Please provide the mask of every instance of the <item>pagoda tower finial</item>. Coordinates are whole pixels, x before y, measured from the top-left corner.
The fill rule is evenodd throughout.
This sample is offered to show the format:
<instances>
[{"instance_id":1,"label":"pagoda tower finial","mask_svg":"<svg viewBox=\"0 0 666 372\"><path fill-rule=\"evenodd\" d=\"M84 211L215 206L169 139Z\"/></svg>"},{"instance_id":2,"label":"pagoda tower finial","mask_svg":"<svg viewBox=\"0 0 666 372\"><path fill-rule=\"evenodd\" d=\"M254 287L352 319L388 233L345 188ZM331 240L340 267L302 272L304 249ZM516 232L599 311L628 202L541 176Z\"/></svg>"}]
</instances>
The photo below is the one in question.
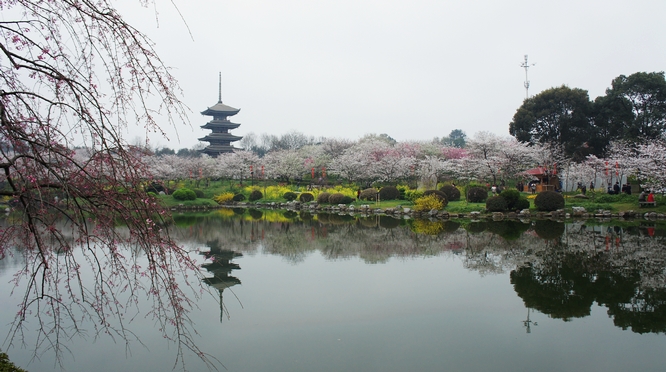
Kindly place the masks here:
<instances>
[{"instance_id":1,"label":"pagoda tower finial","mask_svg":"<svg viewBox=\"0 0 666 372\"><path fill-rule=\"evenodd\" d=\"M221 94L221 72L219 72L219 87L218 98L218 102L222 103Z\"/></svg>"}]
</instances>

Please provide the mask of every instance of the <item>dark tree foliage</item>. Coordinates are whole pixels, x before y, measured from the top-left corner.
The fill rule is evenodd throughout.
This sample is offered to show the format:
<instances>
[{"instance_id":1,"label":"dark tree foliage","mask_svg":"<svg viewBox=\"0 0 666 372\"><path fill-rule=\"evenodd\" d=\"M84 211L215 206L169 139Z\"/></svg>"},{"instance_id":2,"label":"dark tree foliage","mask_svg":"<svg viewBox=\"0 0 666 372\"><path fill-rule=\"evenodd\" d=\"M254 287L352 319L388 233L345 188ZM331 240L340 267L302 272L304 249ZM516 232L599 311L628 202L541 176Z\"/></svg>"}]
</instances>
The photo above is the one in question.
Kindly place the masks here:
<instances>
[{"instance_id":1,"label":"dark tree foliage","mask_svg":"<svg viewBox=\"0 0 666 372\"><path fill-rule=\"evenodd\" d=\"M606 91L609 102L608 106L617 117L615 121L620 123L624 122L626 125L620 127L622 138L634 140L639 139L659 139L666 128L666 81L664 72L639 72L628 76L621 75L614 79L611 88ZM631 118L626 120L630 112Z\"/></svg>"},{"instance_id":2,"label":"dark tree foliage","mask_svg":"<svg viewBox=\"0 0 666 372\"><path fill-rule=\"evenodd\" d=\"M576 88L572 89L566 86L551 88L525 100L523 104L517 111L509 127L509 133L522 142L561 145L567 155L572 155L582 152L587 152L585 143L592 133L590 118L592 107L587 91ZM580 156L588 155L585 153Z\"/></svg>"},{"instance_id":3,"label":"dark tree foliage","mask_svg":"<svg viewBox=\"0 0 666 372\"><path fill-rule=\"evenodd\" d=\"M612 86L606 90L606 95L598 97L591 103L586 90L572 89L565 86L546 90L531 98L525 100L514 116L510 126L510 134L521 142L536 143L548 143L561 145L567 155L573 156L574 160L579 160L591 153L600 157L605 156L611 141L618 140L638 141L655 140L661 137L666 129L666 81L664 72L639 72L628 76L622 75L612 80Z\"/></svg>"}]
</instances>

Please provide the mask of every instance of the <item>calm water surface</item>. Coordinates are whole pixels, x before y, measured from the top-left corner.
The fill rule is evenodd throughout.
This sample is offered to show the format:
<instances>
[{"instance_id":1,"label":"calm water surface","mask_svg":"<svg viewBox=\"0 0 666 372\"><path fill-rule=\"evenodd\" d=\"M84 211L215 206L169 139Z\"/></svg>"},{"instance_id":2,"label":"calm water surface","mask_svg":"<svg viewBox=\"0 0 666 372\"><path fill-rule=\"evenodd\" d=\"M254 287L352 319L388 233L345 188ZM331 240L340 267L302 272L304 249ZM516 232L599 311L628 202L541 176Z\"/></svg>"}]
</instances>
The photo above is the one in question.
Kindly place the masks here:
<instances>
[{"instance_id":1,"label":"calm water surface","mask_svg":"<svg viewBox=\"0 0 666 372\"><path fill-rule=\"evenodd\" d=\"M176 225L181 241L204 266L213 295L204 297L193 314L201 348L219 360L228 371L662 371L666 369L666 302L664 229L654 222L639 222L616 227L595 224L523 223L482 224L399 221L375 218L355 219L348 216L314 216L236 211L235 215L219 212L204 216L180 216ZM112 342L108 337L62 340L71 351L60 360L66 371L170 371L175 361L174 345L162 339L153 322L140 316L131 324L143 343ZM34 347L8 349L11 360L31 371L60 370L48 349L34 360ZM18 297L9 295L12 285L2 284L0 318L3 326L13 321ZM7 284L21 260L10 257L0 261L0 281ZM186 364L191 371L206 370L196 357L189 355Z\"/></svg>"}]
</instances>

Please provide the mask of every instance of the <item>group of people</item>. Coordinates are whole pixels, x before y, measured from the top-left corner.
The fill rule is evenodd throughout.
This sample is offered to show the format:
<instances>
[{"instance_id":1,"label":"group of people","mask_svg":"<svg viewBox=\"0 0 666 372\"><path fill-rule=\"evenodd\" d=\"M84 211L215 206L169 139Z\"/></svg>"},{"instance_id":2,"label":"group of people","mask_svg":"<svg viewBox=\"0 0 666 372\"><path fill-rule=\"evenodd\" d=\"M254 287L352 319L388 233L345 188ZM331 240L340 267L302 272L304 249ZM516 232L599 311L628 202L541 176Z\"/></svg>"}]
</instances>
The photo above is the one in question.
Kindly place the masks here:
<instances>
[{"instance_id":1,"label":"group of people","mask_svg":"<svg viewBox=\"0 0 666 372\"><path fill-rule=\"evenodd\" d=\"M654 194L652 191L649 191L643 190L639 195L638 201L641 202L646 202L655 203Z\"/></svg>"},{"instance_id":2,"label":"group of people","mask_svg":"<svg viewBox=\"0 0 666 372\"><path fill-rule=\"evenodd\" d=\"M619 182L616 182L612 187L609 183L608 190L608 194L620 194L620 192L625 193L629 195L631 195L631 185L627 183L620 186Z\"/></svg>"}]
</instances>

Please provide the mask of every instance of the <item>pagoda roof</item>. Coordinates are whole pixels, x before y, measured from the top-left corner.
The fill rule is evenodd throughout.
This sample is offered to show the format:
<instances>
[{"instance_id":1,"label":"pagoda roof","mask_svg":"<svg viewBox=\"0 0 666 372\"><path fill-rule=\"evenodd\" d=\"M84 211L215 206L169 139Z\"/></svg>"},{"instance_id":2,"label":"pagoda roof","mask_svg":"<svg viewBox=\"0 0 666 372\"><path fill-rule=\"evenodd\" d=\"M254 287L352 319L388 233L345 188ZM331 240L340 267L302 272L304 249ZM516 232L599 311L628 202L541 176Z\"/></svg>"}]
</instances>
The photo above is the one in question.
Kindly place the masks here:
<instances>
[{"instance_id":1,"label":"pagoda roof","mask_svg":"<svg viewBox=\"0 0 666 372\"><path fill-rule=\"evenodd\" d=\"M240 149L230 146L222 145L224 146L216 145L210 145L202 150L198 150L201 152L212 156L217 156L218 154L235 152L233 151L235 150L240 150Z\"/></svg>"},{"instance_id":2,"label":"pagoda roof","mask_svg":"<svg viewBox=\"0 0 666 372\"><path fill-rule=\"evenodd\" d=\"M204 129L225 128L230 129L234 129L238 128L241 124L228 121L217 120L213 120L200 127Z\"/></svg>"},{"instance_id":3,"label":"pagoda roof","mask_svg":"<svg viewBox=\"0 0 666 372\"><path fill-rule=\"evenodd\" d=\"M200 141L208 142L215 141L228 141L232 142L237 141L243 138L242 136L236 136L232 135L229 133L212 133L202 138L197 139Z\"/></svg>"},{"instance_id":4,"label":"pagoda roof","mask_svg":"<svg viewBox=\"0 0 666 372\"><path fill-rule=\"evenodd\" d=\"M210 116L217 115L222 115L231 116L237 114L240 110L224 104L220 101L214 105L215 106L210 107L204 111L201 112L202 115L206 115Z\"/></svg>"}]
</instances>

